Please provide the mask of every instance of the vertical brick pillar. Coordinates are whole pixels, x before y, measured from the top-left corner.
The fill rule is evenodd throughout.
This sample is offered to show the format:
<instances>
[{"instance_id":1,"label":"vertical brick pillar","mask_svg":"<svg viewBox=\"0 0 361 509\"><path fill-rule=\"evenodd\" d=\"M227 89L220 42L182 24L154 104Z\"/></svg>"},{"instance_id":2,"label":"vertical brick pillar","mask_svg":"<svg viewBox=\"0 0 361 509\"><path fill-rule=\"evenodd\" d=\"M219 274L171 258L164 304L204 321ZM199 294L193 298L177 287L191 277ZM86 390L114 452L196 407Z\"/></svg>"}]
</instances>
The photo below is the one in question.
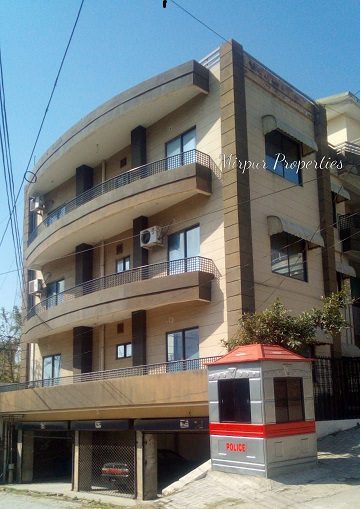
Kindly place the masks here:
<instances>
[{"instance_id":1,"label":"vertical brick pillar","mask_svg":"<svg viewBox=\"0 0 361 509\"><path fill-rule=\"evenodd\" d=\"M226 277L228 336L233 336L237 328L237 323L242 313L254 312L255 306L252 241L251 220L250 187L250 177L249 172L240 172L237 168L237 163L233 167L232 163L223 167L224 225ZM220 47L220 95L222 152L226 161L232 156L233 160L248 160L246 104L243 47L232 40Z\"/></svg>"}]
</instances>

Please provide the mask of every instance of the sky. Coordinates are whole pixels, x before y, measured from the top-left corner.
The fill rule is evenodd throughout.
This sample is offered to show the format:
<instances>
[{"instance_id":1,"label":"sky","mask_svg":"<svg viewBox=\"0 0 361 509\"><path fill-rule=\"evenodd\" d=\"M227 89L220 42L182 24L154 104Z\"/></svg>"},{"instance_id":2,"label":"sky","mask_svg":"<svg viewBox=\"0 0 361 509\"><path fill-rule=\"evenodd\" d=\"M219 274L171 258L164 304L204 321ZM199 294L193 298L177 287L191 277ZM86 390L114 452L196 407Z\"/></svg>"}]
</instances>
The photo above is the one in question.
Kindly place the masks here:
<instances>
[{"instance_id":1,"label":"sky","mask_svg":"<svg viewBox=\"0 0 361 509\"><path fill-rule=\"evenodd\" d=\"M221 44L222 39L181 10L170 0L164 10L161 0L85 0L79 20L34 156L35 162L59 136L89 112L118 93L150 77L190 59L199 60ZM359 95L359 0L286 0L177 0L178 3L226 39L234 38L252 55L312 98L318 98L348 90ZM53 84L80 5L80 0L0 0L0 36L11 151L16 190L20 185ZM0 306L10 309L15 302L19 302L19 291L16 273L2 274L16 267L10 231L0 249ZM3 176L0 174L0 237L3 232L8 216ZM22 232L22 200L20 200L19 221Z\"/></svg>"}]
</instances>

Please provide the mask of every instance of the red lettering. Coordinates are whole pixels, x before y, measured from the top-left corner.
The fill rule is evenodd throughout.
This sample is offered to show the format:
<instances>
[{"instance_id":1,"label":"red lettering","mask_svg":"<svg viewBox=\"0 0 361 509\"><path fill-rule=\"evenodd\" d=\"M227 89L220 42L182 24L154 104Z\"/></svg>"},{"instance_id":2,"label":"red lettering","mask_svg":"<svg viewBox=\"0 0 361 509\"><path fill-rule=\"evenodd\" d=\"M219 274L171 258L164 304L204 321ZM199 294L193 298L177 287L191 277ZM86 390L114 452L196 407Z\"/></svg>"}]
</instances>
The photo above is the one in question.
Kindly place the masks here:
<instances>
[{"instance_id":1,"label":"red lettering","mask_svg":"<svg viewBox=\"0 0 361 509\"><path fill-rule=\"evenodd\" d=\"M226 442L226 450L228 450L232 452L236 452L245 453L247 449L246 444L242 443L238 443Z\"/></svg>"}]
</instances>

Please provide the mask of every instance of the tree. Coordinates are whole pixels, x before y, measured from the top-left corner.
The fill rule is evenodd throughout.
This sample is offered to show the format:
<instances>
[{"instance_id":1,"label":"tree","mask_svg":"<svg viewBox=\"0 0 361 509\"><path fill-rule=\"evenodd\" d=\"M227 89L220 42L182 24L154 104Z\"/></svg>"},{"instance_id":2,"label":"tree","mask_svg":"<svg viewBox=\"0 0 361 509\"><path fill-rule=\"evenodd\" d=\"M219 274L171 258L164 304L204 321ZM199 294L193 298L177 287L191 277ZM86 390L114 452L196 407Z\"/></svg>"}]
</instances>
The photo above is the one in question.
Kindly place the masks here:
<instances>
[{"instance_id":1,"label":"tree","mask_svg":"<svg viewBox=\"0 0 361 509\"><path fill-rule=\"evenodd\" d=\"M292 315L278 299L267 309L263 311L244 315L239 320L239 327L234 337L222 341L229 351L237 346L257 343L266 344L276 344L295 351L301 351L316 343L316 334L317 328L322 329L326 334L330 334L333 339L348 325L341 312L347 306L347 294L342 291L322 299L322 308L305 311L298 315Z\"/></svg>"},{"instance_id":2,"label":"tree","mask_svg":"<svg viewBox=\"0 0 361 509\"><path fill-rule=\"evenodd\" d=\"M11 383L19 381L19 359L20 339L21 315L17 306L14 306L11 311L7 311L3 308L0 309L0 383Z\"/></svg>"},{"instance_id":3,"label":"tree","mask_svg":"<svg viewBox=\"0 0 361 509\"><path fill-rule=\"evenodd\" d=\"M327 297L322 298L322 309L313 309L312 312L316 327L318 327L331 337L334 343L337 336L341 333L343 329L347 328L349 324L342 313L342 310L346 308L349 303L349 298L345 289L341 290L341 291L334 293Z\"/></svg>"}]
</instances>

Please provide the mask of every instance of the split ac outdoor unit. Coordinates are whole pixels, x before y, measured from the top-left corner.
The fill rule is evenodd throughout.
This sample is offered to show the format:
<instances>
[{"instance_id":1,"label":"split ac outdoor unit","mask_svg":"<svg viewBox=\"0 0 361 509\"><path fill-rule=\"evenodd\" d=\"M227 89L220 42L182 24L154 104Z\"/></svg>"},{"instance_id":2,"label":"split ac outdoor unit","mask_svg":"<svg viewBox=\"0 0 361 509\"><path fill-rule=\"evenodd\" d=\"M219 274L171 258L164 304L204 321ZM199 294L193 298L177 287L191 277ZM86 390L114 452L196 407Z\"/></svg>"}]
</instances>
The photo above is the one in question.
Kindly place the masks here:
<instances>
[{"instance_id":1,"label":"split ac outdoor unit","mask_svg":"<svg viewBox=\"0 0 361 509\"><path fill-rule=\"evenodd\" d=\"M31 197L29 208L30 208L30 212L36 212L44 209L44 204L43 199L41 196Z\"/></svg>"},{"instance_id":2,"label":"split ac outdoor unit","mask_svg":"<svg viewBox=\"0 0 361 509\"><path fill-rule=\"evenodd\" d=\"M163 246L162 231L162 227L158 226L153 226L140 232L140 244L142 248L150 249L156 246Z\"/></svg>"},{"instance_id":3,"label":"split ac outdoor unit","mask_svg":"<svg viewBox=\"0 0 361 509\"><path fill-rule=\"evenodd\" d=\"M28 293L31 295L33 295L41 293L42 289L43 289L44 283L42 279L36 279L34 280L30 280L28 283Z\"/></svg>"}]
</instances>

